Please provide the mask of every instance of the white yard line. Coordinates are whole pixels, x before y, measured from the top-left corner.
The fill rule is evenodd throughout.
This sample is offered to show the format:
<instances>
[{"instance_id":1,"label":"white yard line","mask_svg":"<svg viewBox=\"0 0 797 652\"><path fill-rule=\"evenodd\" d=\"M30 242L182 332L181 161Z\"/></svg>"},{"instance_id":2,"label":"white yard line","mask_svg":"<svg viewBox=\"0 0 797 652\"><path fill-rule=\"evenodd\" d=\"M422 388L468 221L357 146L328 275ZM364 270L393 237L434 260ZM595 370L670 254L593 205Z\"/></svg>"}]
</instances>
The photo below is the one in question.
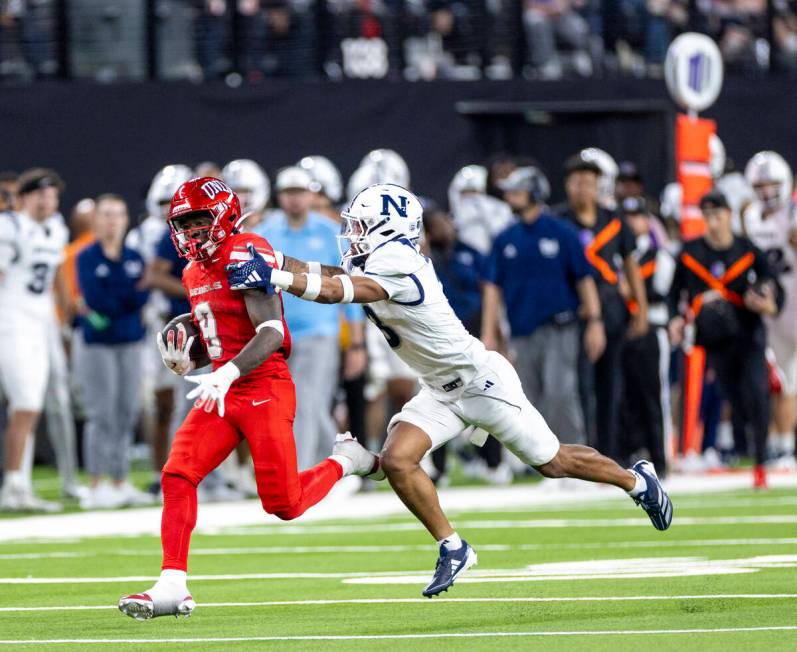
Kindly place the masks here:
<instances>
[{"instance_id":1,"label":"white yard line","mask_svg":"<svg viewBox=\"0 0 797 652\"><path fill-rule=\"evenodd\" d=\"M475 487L440 490L441 505L450 512L497 510L533 510L548 506L567 505L590 506L606 500L617 503L622 494L609 486L567 483L552 480L533 485L516 485L509 487ZM7 521L10 526L0 528L0 541L110 536L159 535L161 507L26 517ZM302 516L302 522L348 519L364 520L407 515L406 508L392 492L375 492L351 496L342 491L334 491L327 498ZM275 517L264 514L257 500L234 503L201 505L197 531L215 533L225 529L268 523L270 533L302 531L292 526L273 527L282 523ZM666 486L675 496L736 491L752 486L750 473L740 473L721 476L674 476L667 479ZM797 474L787 475L772 475L770 484L775 488L797 488ZM640 513L637 525L650 527L644 514ZM420 529L420 525L406 524L405 529ZM675 522L685 523L683 517Z\"/></svg>"},{"instance_id":2,"label":"white yard line","mask_svg":"<svg viewBox=\"0 0 797 652\"><path fill-rule=\"evenodd\" d=\"M427 598L396 598L315 600L240 602L208 603L200 603L200 608L305 606L320 606L353 604L423 604L427 605L500 603L547 603L604 602L661 601L684 600L788 600L797 599L797 594L703 594L697 595L633 596L586 596L564 597L524 597L446 598L431 600ZM0 613L97 610L116 609L116 605L96 605L33 606L25 607L0 607Z\"/></svg>"},{"instance_id":3,"label":"white yard line","mask_svg":"<svg viewBox=\"0 0 797 652\"><path fill-rule=\"evenodd\" d=\"M740 633L746 632L797 631L797 625L779 626L706 628L679 629L633 630L532 631L502 632L453 632L409 634L345 635L317 635L230 637L155 638L150 639L136 638L91 639L87 638L63 639L28 639L0 640L1 645L85 644L112 645L125 644L160 644L261 642L276 641L354 641L479 638L508 637L563 637L586 636L619 636Z\"/></svg>"},{"instance_id":4,"label":"white yard line","mask_svg":"<svg viewBox=\"0 0 797 652\"><path fill-rule=\"evenodd\" d=\"M785 537L783 538L726 539L651 540L645 541L627 541L590 543L505 544L475 543L478 551L500 552L521 551L556 550L562 549L575 550L598 550L646 548L675 548L723 546L790 546L797 545L797 537ZM348 554L352 553L367 554L380 554L388 552L429 552L435 547L431 545L374 545L370 546L265 546L218 548L192 548L191 556L212 556L286 554ZM88 558L98 557L121 556L141 557L162 555L160 548L136 550L109 550L85 552L70 552L62 551L31 553L10 553L0 554L0 561L8 561L33 559Z\"/></svg>"}]
</instances>

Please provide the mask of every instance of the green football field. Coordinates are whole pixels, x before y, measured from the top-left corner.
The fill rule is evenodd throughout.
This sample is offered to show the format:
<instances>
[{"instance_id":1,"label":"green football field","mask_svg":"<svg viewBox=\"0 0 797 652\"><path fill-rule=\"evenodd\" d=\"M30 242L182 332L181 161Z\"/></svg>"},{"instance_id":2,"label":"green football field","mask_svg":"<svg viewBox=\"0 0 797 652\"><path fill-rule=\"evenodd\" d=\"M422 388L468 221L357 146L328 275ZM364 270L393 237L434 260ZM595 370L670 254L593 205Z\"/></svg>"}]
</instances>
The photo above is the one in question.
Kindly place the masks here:
<instances>
[{"instance_id":1,"label":"green football field","mask_svg":"<svg viewBox=\"0 0 797 652\"><path fill-rule=\"evenodd\" d=\"M797 650L797 490L775 490L756 494L748 491L675 496L675 522L667 533L656 532L640 509L622 498L592 505L551 506L525 511L464 512L455 514L456 527L476 548L480 562L439 599L427 600L419 595L437 556L425 533L410 517L255 526L196 536L192 545L190 588L199 606L190 619L161 618L139 623L120 614L114 605L121 594L147 589L159 568L159 543L156 537L122 537L0 543L0 648L48 650L367 650L664 650L764 650L768 652ZM14 519L0 520L0 528L14 528Z\"/></svg>"}]
</instances>

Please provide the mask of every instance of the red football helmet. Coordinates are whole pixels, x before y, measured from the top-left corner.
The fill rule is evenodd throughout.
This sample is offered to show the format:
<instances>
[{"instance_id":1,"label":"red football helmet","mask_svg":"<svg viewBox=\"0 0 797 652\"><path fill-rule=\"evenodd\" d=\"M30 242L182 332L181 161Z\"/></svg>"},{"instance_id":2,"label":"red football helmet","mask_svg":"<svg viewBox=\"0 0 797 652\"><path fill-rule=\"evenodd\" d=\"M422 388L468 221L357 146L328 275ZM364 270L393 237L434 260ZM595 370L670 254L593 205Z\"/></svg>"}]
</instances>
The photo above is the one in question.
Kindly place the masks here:
<instances>
[{"instance_id":1,"label":"red football helmet","mask_svg":"<svg viewBox=\"0 0 797 652\"><path fill-rule=\"evenodd\" d=\"M179 254L190 260L207 260L219 244L228 236L237 232L242 220L240 203L237 196L225 182L213 177L201 177L188 180L179 187L172 199L167 218L171 233L172 240ZM207 215L213 222L209 225L189 228L180 224L187 216Z\"/></svg>"}]
</instances>

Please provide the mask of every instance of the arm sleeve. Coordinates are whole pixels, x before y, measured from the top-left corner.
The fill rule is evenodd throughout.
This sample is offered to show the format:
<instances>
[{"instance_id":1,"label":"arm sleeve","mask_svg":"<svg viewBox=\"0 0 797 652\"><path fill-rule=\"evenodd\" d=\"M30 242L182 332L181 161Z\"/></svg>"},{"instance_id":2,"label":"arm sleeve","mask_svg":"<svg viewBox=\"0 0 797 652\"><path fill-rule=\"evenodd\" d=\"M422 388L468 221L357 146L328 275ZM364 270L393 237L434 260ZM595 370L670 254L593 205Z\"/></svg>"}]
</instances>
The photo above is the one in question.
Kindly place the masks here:
<instances>
[{"instance_id":1,"label":"arm sleeve","mask_svg":"<svg viewBox=\"0 0 797 652\"><path fill-rule=\"evenodd\" d=\"M501 285L503 280L503 270L501 264L501 254L503 239L497 238L488 254L483 260L481 273L484 280L496 285Z\"/></svg>"},{"instance_id":2,"label":"arm sleeve","mask_svg":"<svg viewBox=\"0 0 797 652\"><path fill-rule=\"evenodd\" d=\"M89 308L110 318L114 318L129 314L130 309L127 305L126 296L121 296L111 287L106 287L100 283L95 274L95 262L90 250L85 250L77 256L77 270L80 289L85 301ZM124 293L128 294L128 289L124 287Z\"/></svg>"},{"instance_id":3,"label":"arm sleeve","mask_svg":"<svg viewBox=\"0 0 797 652\"><path fill-rule=\"evenodd\" d=\"M623 258L626 258L634 253L636 246L635 238L630 228L624 220L621 220L621 229L619 235L620 253Z\"/></svg>"}]
</instances>

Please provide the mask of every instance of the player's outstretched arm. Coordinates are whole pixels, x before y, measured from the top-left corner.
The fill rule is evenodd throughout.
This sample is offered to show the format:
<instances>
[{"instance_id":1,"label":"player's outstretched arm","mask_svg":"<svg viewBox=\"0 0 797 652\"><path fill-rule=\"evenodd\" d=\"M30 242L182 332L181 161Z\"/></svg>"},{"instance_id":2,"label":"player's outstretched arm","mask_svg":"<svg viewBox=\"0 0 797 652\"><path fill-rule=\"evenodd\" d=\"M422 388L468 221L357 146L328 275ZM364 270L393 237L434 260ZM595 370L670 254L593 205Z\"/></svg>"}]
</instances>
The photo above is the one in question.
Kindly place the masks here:
<instances>
[{"instance_id":1,"label":"player's outstretched arm","mask_svg":"<svg viewBox=\"0 0 797 652\"><path fill-rule=\"evenodd\" d=\"M305 262L289 256L283 256L280 269L294 274L311 273L318 273L322 276L331 278L346 272L340 267L327 265L323 265L317 262Z\"/></svg>"},{"instance_id":2,"label":"player's outstretched arm","mask_svg":"<svg viewBox=\"0 0 797 652\"><path fill-rule=\"evenodd\" d=\"M350 277L338 268L327 268L327 274L331 270L339 273L329 276L324 274L320 265L318 270L293 273L284 269L275 269L256 252L254 245L249 244L250 260L227 266L228 278L231 288L237 290L248 290L259 289L273 295L277 288L287 291L303 299L327 304L338 303L370 303L388 299L388 293L377 283L368 277ZM287 260L293 269L310 269L312 264L305 263L291 258L284 258L281 262L283 268Z\"/></svg>"}]
</instances>

